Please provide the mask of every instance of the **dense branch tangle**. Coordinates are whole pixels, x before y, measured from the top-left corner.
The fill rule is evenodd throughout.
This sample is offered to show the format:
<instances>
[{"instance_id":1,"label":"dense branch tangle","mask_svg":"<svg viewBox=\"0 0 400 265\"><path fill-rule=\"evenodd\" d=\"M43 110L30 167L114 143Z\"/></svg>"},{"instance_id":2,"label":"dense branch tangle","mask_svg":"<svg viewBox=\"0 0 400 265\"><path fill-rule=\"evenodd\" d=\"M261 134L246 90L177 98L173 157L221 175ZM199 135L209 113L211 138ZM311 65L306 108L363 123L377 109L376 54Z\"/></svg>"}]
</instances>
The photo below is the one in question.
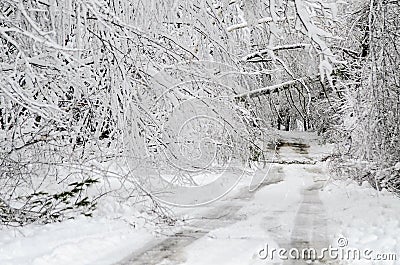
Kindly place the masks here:
<instances>
[{"instance_id":1,"label":"dense branch tangle","mask_svg":"<svg viewBox=\"0 0 400 265\"><path fill-rule=\"evenodd\" d=\"M326 78L333 87L332 71L335 63L339 63L329 47L331 41L335 38L336 22L336 4L323 1L245 1L238 14L237 20L225 28L232 35L237 35L238 41L246 41L252 46L248 46L247 52L241 55L241 60L246 63L250 63L257 68L266 68L271 71L275 70L274 74L263 80L259 87L240 94L236 98L256 97L284 91L290 95L289 99L285 96L280 100L289 102L281 102L280 107L292 101L292 97L290 88L302 86L305 91L297 91L304 97L302 101L308 103L304 109L305 113L299 113L303 118L310 115L311 102L312 98L316 98L320 91L310 91L320 86L315 86L314 80L311 84L305 81L318 74L323 84ZM296 110L302 109L295 106ZM290 104L294 107L296 103ZM293 86L294 82L298 85Z\"/></svg>"},{"instance_id":2,"label":"dense branch tangle","mask_svg":"<svg viewBox=\"0 0 400 265\"><path fill-rule=\"evenodd\" d=\"M22 182L29 190L33 177L43 176L42 184L57 178L57 171L51 165L63 165L66 160L73 160L83 164L93 159L100 160L109 159L121 154L127 149L123 133L129 131L134 138L131 156L144 157L141 143L150 141L157 146L164 145L159 137L163 123L173 108L186 99L202 97L234 99L250 95L264 95L296 82L300 86L299 99L288 93L280 99L305 110L306 98L313 93L306 82L298 81L319 71L322 77L329 76L334 57L327 44L333 34L329 33L334 24L334 8L322 1L301 0L291 1L216 1L140 0L118 1L92 0L2 0L0 4L0 145L0 161L7 161L7 169L1 172L2 187L7 187L5 200L16 199L13 187ZM249 120L266 118L271 115L247 110ZM37 165L47 165L46 169L19 166L29 164L33 156ZM251 107L235 100L235 111ZM11 172L19 178L12 178L4 172ZM259 101L255 107L263 106L265 102Z\"/></svg>"}]
</instances>

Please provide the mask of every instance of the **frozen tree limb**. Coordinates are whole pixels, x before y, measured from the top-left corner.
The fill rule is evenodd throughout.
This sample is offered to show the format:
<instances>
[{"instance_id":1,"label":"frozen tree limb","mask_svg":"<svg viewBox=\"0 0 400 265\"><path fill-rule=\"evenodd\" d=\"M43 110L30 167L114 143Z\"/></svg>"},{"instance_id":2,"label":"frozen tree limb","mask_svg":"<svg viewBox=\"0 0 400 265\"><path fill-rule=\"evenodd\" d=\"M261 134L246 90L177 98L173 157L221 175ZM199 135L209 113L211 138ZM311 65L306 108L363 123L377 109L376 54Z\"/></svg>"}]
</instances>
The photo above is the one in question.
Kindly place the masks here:
<instances>
[{"instance_id":1,"label":"frozen tree limb","mask_svg":"<svg viewBox=\"0 0 400 265\"><path fill-rule=\"evenodd\" d=\"M244 22L240 23L237 24L233 25L232 25L226 28L226 29L228 32L232 32L232 31L244 28L249 26L248 22ZM269 23L273 21L273 18L271 17L265 17L257 20L257 24ZM281 18L276 21L284 21L287 19L285 18Z\"/></svg>"},{"instance_id":2,"label":"frozen tree limb","mask_svg":"<svg viewBox=\"0 0 400 265\"><path fill-rule=\"evenodd\" d=\"M298 82L300 82L300 79L296 80L294 80L288 81L283 83L270 86L261 88L247 92L240 94L235 96L235 99L244 99L248 97L251 98L278 92L282 90L288 89Z\"/></svg>"},{"instance_id":3,"label":"frozen tree limb","mask_svg":"<svg viewBox=\"0 0 400 265\"><path fill-rule=\"evenodd\" d=\"M265 54L269 54L270 51L292 50L295 49L302 49L307 47L311 45L310 44L304 43L300 43L296 44L291 44L276 46L254 52L243 57L242 60L244 61L248 61L255 58L256 57L260 57L262 58Z\"/></svg>"}]
</instances>

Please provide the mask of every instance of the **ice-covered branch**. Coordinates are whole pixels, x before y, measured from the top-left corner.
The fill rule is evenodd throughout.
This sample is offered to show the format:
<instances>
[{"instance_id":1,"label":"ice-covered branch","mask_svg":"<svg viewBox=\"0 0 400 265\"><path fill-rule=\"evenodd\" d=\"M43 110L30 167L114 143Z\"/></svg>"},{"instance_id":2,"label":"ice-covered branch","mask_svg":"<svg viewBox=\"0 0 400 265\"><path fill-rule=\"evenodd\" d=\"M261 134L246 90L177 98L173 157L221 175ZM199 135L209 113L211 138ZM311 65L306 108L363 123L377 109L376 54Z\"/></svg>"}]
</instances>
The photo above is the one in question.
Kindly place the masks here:
<instances>
[{"instance_id":1,"label":"ice-covered branch","mask_svg":"<svg viewBox=\"0 0 400 265\"><path fill-rule=\"evenodd\" d=\"M318 27L311 21L311 17L305 5L303 0L295 0L296 8L297 15L304 27L305 27L307 35L309 36L311 40L315 42L320 48L322 53L326 56L333 60L334 56L332 52L326 43L322 38L325 37L333 37L332 34Z\"/></svg>"},{"instance_id":2,"label":"ice-covered branch","mask_svg":"<svg viewBox=\"0 0 400 265\"><path fill-rule=\"evenodd\" d=\"M243 28L250 26L248 23L249 22L243 22L241 23L237 23L239 24L232 25L226 28L227 31L229 32ZM257 24L269 23L273 21L272 17L265 17L257 20ZM284 21L287 19L285 18L281 18L276 21Z\"/></svg>"},{"instance_id":3,"label":"ice-covered branch","mask_svg":"<svg viewBox=\"0 0 400 265\"><path fill-rule=\"evenodd\" d=\"M289 50L298 49L302 49L307 47L311 44L303 43L298 43L296 44L280 45L278 46L270 47L266 49L260 50L247 55L241 59L245 61L250 60L256 57L261 57L265 54L267 54L271 51Z\"/></svg>"},{"instance_id":4,"label":"ice-covered branch","mask_svg":"<svg viewBox=\"0 0 400 265\"><path fill-rule=\"evenodd\" d=\"M297 80L292 80L282 83L266 87L259 88L251 91L240 94L235 96L235 99L244 99L248 97L251 98L278 92L279 91L283 90L288 89L298 82L302 81L299 79L295 79Z\"/></svg>"}]
</instances>

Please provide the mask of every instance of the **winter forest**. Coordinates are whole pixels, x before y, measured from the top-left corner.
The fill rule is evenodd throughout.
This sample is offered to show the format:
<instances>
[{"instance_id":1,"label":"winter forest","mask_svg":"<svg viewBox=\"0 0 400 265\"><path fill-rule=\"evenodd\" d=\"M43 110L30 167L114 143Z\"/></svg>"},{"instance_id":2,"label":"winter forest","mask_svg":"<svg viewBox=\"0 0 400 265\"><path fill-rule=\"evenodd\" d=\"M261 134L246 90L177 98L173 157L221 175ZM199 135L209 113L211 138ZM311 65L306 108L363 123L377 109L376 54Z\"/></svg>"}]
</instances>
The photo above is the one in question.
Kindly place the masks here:
<instances>
[{"instance_id":1,"label":"winter forest","mask_svg":"<svg viewBox=\"0 0 400 265\"><path fill-rule=\"evenodd\" d=\"M351 246L400 254L399 200L400 190L400 2L396 0L125 0L0 0L0 264L127 264L280 264L260 258L259 243L264 248L270 237L280 247L299 247L304 240L307 247L320 248L325 244L311 236L299 236L300 232L327 230L323 238L327 244L342 234ZM280 232L271 228L261 241L250 240L257 231L248 231L246 224L256 215L269 216L272 224L294 219ZM229 240L228 248L248 255L227 257L221 245L201 242L207 237L217 241L224 228L250 238L242 247ZM304 214L301 206L310 199L317 206ZM400 264L393 260L379 260L368 264ZM260 209L247 208L246 199L259 204ZM176 235L190 233L193 239L184 241ZM292 189L293 198L276 195ZM353 264L354 260L342 260L340 264ZM143 248L146 242L154 242L153 247ZM207 244L213 245L214 253L207 250ZM216 213L229 210L223 218ZM388 227L388 232L376 232L383 227ZM212 220L206 225L199 221L207 219ZM267 205L277 210L268 213ZM330 256L329 264L338 264ZM381 249L375 242L385 242ZM320 263L314 256L312 264Z\"/></svg>"}]
</instances>

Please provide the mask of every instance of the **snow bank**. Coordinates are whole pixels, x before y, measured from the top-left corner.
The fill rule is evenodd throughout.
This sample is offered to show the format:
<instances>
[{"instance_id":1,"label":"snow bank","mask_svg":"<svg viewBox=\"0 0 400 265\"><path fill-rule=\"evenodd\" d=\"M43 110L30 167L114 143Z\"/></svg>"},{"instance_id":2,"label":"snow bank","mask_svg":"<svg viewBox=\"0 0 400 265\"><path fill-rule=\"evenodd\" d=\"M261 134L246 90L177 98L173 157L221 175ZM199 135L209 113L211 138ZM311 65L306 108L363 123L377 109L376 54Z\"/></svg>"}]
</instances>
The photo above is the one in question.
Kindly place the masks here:
<instances>
[{"instance_id":1,"label":"snow bank","mask_svg":"<svg viewBox=\"0 0 400 265\"><path fill-rule=\"evenodd\" d=\"M155 237L146 229L146 215L142 214L125 204L116 202L115 199L107 198L102 202L102 206L96 211L94 218L88 218L83 216L58 223L39 225L32 224L21 228L5 227L0 228L0 264L3 265L66 265L72 264L76 265L93 264L99 265L104 264L112 264L133 253Z\"/></svg>"},{"instance_id":2,"label":"snow bank","mask_svg":"<svg viewBox=\"0 0 400 265\"><path fill-rule=\"evenodd\" d=\"M73 220L69 220L64 222L44 225L30 225L23 228L3 229L0 233L0 264L5 265L12 265L31 264L35 265L90 264L111 264L121 259L142 246L142 244L153 237L147 231L133 229L131 225L121 220L111 220L107 218L97 218L89 219L84 217Z\"/></svg>"},{"instance_id":3,"label":"snow bank","mask_svg":"<svg viewBox=\"0 0 400 265\"><path fill-rule=\"evenodd\" d=\"M400 264L400 206L399 199L393 194L386 191L379 192L375 190L365 181L361 187L352 181L347 181L336 181L327 185L321 195L321 199L326 206L327 213L330 220L332 242L336 242L337 238L343 237L347 239L348 243L347 248L356 249L363 251L368 250L372 251L371 255L372 259L378 259L380 254L397 254L397 261L391 260L369 260L363 259L359 260L355 259L343 261L343 264Z\"/></svg>"}]
</instances>

